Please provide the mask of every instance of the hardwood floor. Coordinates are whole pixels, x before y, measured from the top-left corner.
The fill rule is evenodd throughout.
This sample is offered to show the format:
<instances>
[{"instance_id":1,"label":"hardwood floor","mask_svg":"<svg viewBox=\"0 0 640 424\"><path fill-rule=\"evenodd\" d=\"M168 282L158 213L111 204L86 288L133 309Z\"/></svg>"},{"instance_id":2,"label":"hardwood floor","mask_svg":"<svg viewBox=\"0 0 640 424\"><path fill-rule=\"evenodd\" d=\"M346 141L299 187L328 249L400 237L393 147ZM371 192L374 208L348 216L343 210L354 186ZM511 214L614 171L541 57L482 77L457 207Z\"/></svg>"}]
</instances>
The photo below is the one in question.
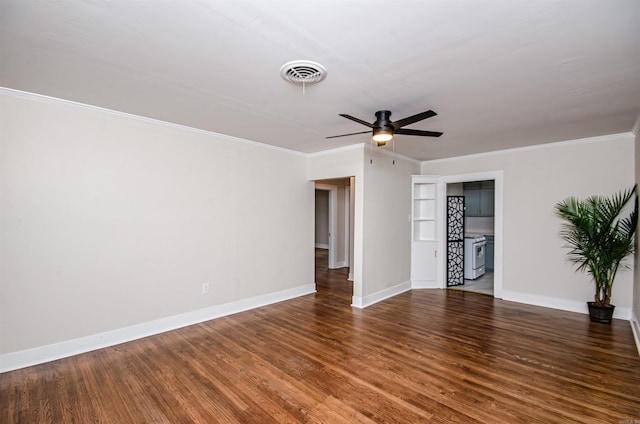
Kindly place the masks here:
<instances>
[{"instance_id":1,"label":"hardwood floor","mask_svg":"<svg viewBox=\"0 0 640 424\"><path fill-rule=\"evenodd\" d=\"M117 346L0 375L0 423L362 423L471 422L494 423L618 423L622 420L640 420L640 361L628 322L616 320L611 326L590 323L588 316L497 300L485 295L448 290L413 290L362 310L349 307L352 287L346 279L346 270L326 270L326 256L318 252L318 293Z\"/></svg>"}]
</instances>

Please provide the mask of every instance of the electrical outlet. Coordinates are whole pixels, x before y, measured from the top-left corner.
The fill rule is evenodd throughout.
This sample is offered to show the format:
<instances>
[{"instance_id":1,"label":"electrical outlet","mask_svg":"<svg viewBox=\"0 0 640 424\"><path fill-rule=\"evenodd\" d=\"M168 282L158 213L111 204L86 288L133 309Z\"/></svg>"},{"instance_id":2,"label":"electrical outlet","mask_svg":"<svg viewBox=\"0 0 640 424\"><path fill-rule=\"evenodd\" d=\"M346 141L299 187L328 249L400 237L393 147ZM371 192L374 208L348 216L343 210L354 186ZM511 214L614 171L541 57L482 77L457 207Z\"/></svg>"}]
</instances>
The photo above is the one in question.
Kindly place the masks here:
<instances>
[{"instance_id":1,"label":"electrical outlet","mask_svg":"<svg viewBox=\"0 0 640 424\"><path fill-rule=\"evenodd\" d=\"M202 284L202 294L206 294L209 293L210 287L210 283L207 282Z\"/></svg>"}]
</instances>

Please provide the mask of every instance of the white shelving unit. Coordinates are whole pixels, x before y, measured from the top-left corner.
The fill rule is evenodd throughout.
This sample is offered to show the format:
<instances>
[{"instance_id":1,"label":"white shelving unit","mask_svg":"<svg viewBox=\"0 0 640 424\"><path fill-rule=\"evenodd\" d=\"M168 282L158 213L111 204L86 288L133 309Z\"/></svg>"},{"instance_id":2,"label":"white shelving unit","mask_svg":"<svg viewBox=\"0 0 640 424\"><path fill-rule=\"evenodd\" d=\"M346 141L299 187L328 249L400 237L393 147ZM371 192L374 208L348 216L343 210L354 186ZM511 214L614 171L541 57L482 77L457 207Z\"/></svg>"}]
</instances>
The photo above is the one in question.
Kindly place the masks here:
<instances>
[{"instance_id":1,"label":"white shelving unit","mask_svg":"<svg viewBox=\"0 0 640 424\"><path fill-rule=\"evenodd\" d=\"M437 177L419 176L412 177L412 214L411 218L412 230L411 280L414 287L436 287L436 273L438 238L438 182Z\"/></svg>"},{"instance_id":2,"label":"white shelving unit","mask_svg":"<svg viewBox=\"0 0 640 424\"><path fill-rule=\"evenodd\" d=\"M435 183L413 183L413 210L412 214L413 226L413 237L414 241L431 241L436 240L436 187Z\"/></svg>"}]
</instances>

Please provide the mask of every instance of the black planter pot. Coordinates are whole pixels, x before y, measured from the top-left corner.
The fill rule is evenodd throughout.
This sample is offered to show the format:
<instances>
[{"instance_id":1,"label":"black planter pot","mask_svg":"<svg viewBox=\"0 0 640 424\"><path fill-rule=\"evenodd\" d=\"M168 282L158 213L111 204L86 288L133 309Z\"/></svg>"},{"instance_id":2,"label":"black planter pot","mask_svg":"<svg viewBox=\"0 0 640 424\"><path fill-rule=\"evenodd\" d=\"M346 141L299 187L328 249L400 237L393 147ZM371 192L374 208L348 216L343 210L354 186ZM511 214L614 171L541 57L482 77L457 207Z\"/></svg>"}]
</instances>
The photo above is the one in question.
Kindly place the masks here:
<instances>
[{"instance_id":1,"label":"black planter pot","mask_svg":"<svg viewBox=\"0 0 640 424\"><path fill-rule=\"evenodd\" d=\"M587 302L591 321L593 322L609 324L613 321L612 320L613 314L615 307L614 305L606 306L599 306L594 304L594 302Z\"/></svg>"}]
</instances>

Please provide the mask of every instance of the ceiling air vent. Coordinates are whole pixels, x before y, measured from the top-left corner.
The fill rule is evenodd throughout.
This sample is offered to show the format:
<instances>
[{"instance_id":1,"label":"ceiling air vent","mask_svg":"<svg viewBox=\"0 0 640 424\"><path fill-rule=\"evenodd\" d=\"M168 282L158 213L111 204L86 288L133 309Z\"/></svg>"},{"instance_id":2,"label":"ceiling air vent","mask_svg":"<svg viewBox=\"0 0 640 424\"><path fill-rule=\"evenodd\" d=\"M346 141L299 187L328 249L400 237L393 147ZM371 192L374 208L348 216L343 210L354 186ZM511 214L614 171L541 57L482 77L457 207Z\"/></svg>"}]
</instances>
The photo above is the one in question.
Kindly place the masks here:
<instances>
[{"instance_id":1,"label":"ceiling air vent","mask_svg":"<svg viewBox=\"0 0 640 424\"><path fill-rule=\"evenodd\" d=\"M292 83L305 85L308 84L314 84L323 80L326 76L326 69L321 65L315 62L303 60L297 60L286 63L282 66L280 70L281 77L285 80Z\"/></svg>"}]
</instances>

